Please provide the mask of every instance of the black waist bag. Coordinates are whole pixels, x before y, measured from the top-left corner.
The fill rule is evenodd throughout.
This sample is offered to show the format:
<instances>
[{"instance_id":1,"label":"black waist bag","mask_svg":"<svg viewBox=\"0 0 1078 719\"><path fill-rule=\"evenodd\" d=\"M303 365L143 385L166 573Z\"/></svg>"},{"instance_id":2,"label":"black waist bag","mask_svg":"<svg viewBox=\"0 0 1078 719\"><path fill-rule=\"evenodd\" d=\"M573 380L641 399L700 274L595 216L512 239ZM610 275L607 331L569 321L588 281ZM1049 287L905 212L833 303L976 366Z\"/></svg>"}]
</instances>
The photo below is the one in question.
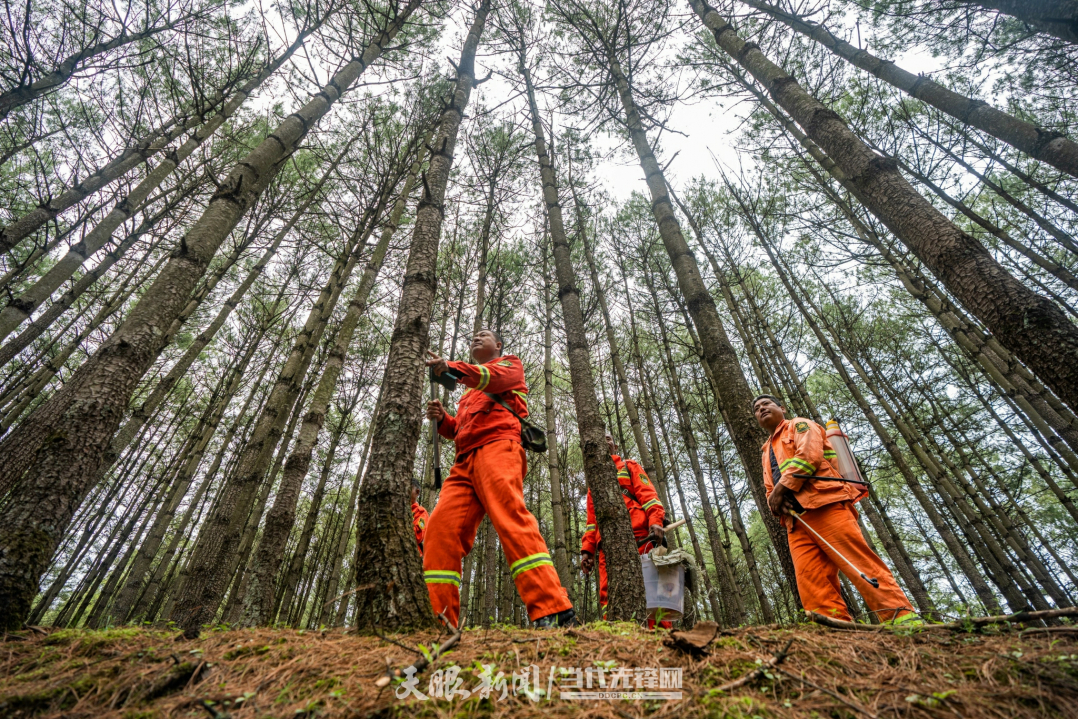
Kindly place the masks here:
<instances>
[{"instance_id":1,"label":"black waist bag","mask_svg":"<svg viewBox=\"0 0 1078 719\"><path fill-rule=\"evenodd\" d=\"M521 443L526 450L537 452L547 452L547 440L545 430L533 424L518 414L503 400L499 397L490 393L484 393L498 404L505 408L515 417L521 422Z\"/></svg>"}]
</instances>

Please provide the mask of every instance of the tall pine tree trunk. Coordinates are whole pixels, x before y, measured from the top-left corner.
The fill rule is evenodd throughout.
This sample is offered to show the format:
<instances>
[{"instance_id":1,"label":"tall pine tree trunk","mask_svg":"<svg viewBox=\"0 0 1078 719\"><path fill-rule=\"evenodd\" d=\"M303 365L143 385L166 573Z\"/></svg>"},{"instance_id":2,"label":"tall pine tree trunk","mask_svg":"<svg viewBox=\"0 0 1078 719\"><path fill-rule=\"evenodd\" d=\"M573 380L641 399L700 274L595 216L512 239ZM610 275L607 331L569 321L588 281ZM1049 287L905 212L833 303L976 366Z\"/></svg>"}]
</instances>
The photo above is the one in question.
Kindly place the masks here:
<instances>
[{"instance_id":1,"label":"tall pine tree trunk","mask_svg":"<svg viewBox=\"0 0 1078 719\"><path fill-rule=\"evenodd\" d=\"M522 29L518 27L517 37L518 67L525 84L541 179L543 197L549 219L558 288L566 334L571 380L587 485L591 494L606 561L608 581L608 617L612 620L639 621L646 615L646 598L644 592L642 569L630 520L617 480L616 469L609 456L595 388L581 302L564 225L556 177L547 147L529 67Z\"/></svg>"},{"instance_id":2,"label":"tall pine tree trunk","mask_svg":"<svg viewBox=\"0 0 1078 719\"><path fill-rule=\"evenodd\" d=\"M1053 302L1032 292L1004 269L979 242L942 215L901 176L893 162L874 153L846 126L841 117L811 96L792 77L768 59L755 44L746 44L723 17L699 0L689 2L706 27L711 29L718 45L756 78L817 144L835 161L858 191L858 198L929 267L948 289L1009 349L1054 391L1072 409L1078 409L1078 329Z\"/></svg>"},{"instance_id":3,"label":"tall pine tree trunk","mask_svg":"<svg viewBox=\"0 0 1078 719\"><path fill-rule=\"evenodd\" d=\"M664 174L650 146L628 81L616 56L611 51L608 58L633 145L645 175L652 201L652 210L662 239L703 346L705 359L715 377L719 393L716 397L722 415L729 428L741 462L749 479L750 488L788 581L795 585L796 578L785 530L768 508L759 458L760 449L767 439L767 433L759 427L752 414L752 392L742 372L740 363L721 323L714 300L705 286L697 264L686 242L673 211Z\"/></svg>"},{"instance_id":4,"label":"tall pine tree trunk","mask_svg":"<svg viewBox=\"0 0 1078 719\"><path fill-rule=\"evenodd\" d=\"M303 419L295 446L285 463L281 482L250 569L253 580L244 599L245 607L242 622L246 627L273 623L276 595L275 582L289 535L295 520L295 505L332 398L355 330L366 311L368 298L388 247L387 242L374 248L371 261L350 302L336 334L330 354ZM375 206L363 217L363 236L358 246L364 246L381 218L396 186L402 178L406 158L402 157L391 174L383 179L380 195ZM341 281L342 290L347 280L345 276Z\"/></svg>"},{"instance_id":5,"label":"tall pine tree trunk","mask_svg":"<svg viewBox=\"0 0 1078 719\"><path fill-rule=\"evenodd\" d=\"M1044 129L995 108L988 104L953 91L935 82L925 75L917 75L904 70L893 62L882 59L841 39L822 25L808 21L798 15L760 0L744 0L745 4L757 9L819 43L857 67L966 124L974 127L1016 148L1029 155L1073 176L1078 176L1078 145L1058 132ZM1078 17L1076 13L1069 30L1072 34ZM1071 3L1077 11L1078 4Z\"/></svg>"},{"instance_id":6,"label":"tall pine tree trunk","mask_svg":"<svg viewBox=\"0 0 1078 719\"><path fill-rule=\"evenodd\" d=\"M226 236L276 174L313 124L325 115L336 101L394 38L421 0L411 0L368 45L362 56L348 63L305 107L291 115L235 168L202 215L120 328L97 351L57 393L18 426L0 445L0 485L17 483L19 488L0 513L0 629L18 628L26 616L40 579L76 508L88 492L134 390L156 354L162 332L181 311L189 295ZM197 629L206 613L188 606L186 629Z\"/></svg>"},{"instance_id":7,"label":"tall pine tree trunk","mask_svg":"<svg viewBox=\"0 0 1078 719\"><path fill-rule=\"evenodd\" d=\"M223 489L218 505L205 524L189 561L193 569L188 575L187 582L179 588L173 619L188 633L197 632L202 624L210 621L230 582L244 522L256 494L265 483L267 468L280 441L286 420L298 412L297 400L316 350L346 282L359 258L373 218L374 208L368 208L359 225L344 244L343 250L330 272L328 280L308 314L303 329L298 336L261 412L251 435L240 454L235 475ZM278 454L278 463L283 462L281 455L287 448L286 441Z\"/></svg>"},{"instance_id":8,"label":"tall pine tree trunk","mask_svg":"<svg viewBox=\"0 0 1078 719\"><path fill-rule=\"evenodd\" d=\"M963 0L966 4L979 6L987 10L993 10L1016 18L1041 32L1071 43L1078 44L1078 3L1073 0Z\"/></svg>"},{"instance_id":9,"label":"tall pine tree trunk","mask_svg":"<svg viewBox=\"0 0 1078 719\"><path fill-rule=\"evenodd\" d=\"M553 300L551 296L552 277L550 273L547 248L545 245L542 250L543 254L543 302L545 315L544 330L544 394L545 428L547 433L548 449L546 457L551 496L551 504L555 551L554 561L562 586L568 588L571 584L566 542L565 510L559 461L554 400L553 361Z\"/></svg>"},{"instance_id":10,"label":"tall pine tree trunk","mask_svg":"<svg viewBox=\"0 0 1078 719\"><path fill-rule=\"evenodd\" d=\"M430 165L423 177L424 192L417 211L401 296L387 360L382 403L373 421L371 458L361 493L357 520L356 584L371 587L356 595L356 628L362 631L423 629L435 624L415 542L409 498L421 420L420 416L425 378L421 373L429 342L429 332L437 282L437 255L444 215L445 197L460 125L475 83L475 56L490 9L490 0L485 0L478 9L463 45L454 90L444 109L433 140Z\"/></svg>"},{"instance_id":11,"label":"tall pine tree trunk","mask_svg":"<svg viewBox=\"0 0 1078 719\"><path fill-rule=\"evenodd\" d=\"M643 469L650 479L655 473L655 467L645 440L638 410L629 388L627 372L619 351L605 291L602 286L594 254L588 241L586 228L583 219L583 211L574 185L570 182L577 214L577 230L583 244L586 258L603 319L612 362L615 369L616 379L620 388Z\"/></svg>"}]
</instances>

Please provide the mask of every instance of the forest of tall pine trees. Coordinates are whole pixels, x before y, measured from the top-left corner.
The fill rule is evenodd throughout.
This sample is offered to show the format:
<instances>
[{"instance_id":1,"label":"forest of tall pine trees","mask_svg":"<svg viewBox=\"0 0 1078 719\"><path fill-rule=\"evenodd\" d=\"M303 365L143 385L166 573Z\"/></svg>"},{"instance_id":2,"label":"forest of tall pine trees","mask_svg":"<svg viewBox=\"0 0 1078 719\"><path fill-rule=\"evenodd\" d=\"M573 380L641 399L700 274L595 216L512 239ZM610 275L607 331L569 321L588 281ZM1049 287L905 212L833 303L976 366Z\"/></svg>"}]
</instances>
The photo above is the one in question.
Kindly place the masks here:
<instances>
[{"instance_id":1,"label":"forest of tall pine trees","mask_svg":"<svg viewBox=\"0 0 1078 719\"><path fill-rule=\"evenodd\" d=\"M581 621L600 619L596 579L579 566L590 489L611 575L608 620L639 620L645 608L641 569L605 434L651 476L668 518L687 522L668 538L700 568L689 604L695 618L725 626L793 624L804 619L785 529L768 509L759 451L768 436L752 416L753 396L777 395L793 416L841 423L872 491L859 505L861 529L921 615L936 621L1078 605L1078 2L1071 0L545 0L298 0L286 2L44 0L4 5L0 65L0 629L170 626L192 637L209 627L349 628L361 633L436 629L409 509L413 480L428 511L439 503L428 422L427 352L466 362L473 332L494 329L525 366L530 416L547 430L549 451L529 454L523 493ZM464 627L531 626L492 524L484 520L459 578ZM842 591L855 619L879 623L849 582ZM453 442L441 442L440 466L453 465ZM437 386L448 407L460 396Z\"/></svg>"}]
</instances>

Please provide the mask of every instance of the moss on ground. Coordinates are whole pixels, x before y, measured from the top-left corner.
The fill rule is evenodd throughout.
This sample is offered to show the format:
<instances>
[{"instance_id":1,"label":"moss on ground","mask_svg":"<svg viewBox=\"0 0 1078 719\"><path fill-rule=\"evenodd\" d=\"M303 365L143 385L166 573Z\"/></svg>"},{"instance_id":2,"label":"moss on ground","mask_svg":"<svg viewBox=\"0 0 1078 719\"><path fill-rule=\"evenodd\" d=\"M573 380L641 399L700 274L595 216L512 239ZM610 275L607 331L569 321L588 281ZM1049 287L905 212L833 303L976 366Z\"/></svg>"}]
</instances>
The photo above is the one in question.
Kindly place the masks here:
<instances>
[{"instance_id":1,"label":"moss on ground","mask_svg":"<svg viewBox=\"0 0 1078 719\"><path fill-rule=\"evenodd\" d=\"M966 717L1078 717L1078 635L1003 631L977 635L934 632L894 634L843 633L816 626L753 628L726 632L710 645L711 655L696 660L662 644L663 637L626 624L601 623L574 630L537 631L503 627L467 630L460 643L419 676L416 689L428 696L432 684L474 690L484 670L491 679L502 676L489 695L422 700L396 698L404 690L399 680L379 687L388 668L403 668L447 639L445 634L396 635L385 638L352 635L343 631L235 630L219 627L192 641L175 632L136 628L17 633L6 636L0 661L0 716L8 718L120 719L310 717L573 717L601 719L697 717ZM612 679L621 668L681 668L684 679L680 699L574 700L560 698L557 685L577 668ZM531 665L539 667L539 687L514 684ZM766 663L792 640L787 658L775 668ZM721 690L722 685L751 674L753 679L734 689Z\"/></svg>"}]
</instances>

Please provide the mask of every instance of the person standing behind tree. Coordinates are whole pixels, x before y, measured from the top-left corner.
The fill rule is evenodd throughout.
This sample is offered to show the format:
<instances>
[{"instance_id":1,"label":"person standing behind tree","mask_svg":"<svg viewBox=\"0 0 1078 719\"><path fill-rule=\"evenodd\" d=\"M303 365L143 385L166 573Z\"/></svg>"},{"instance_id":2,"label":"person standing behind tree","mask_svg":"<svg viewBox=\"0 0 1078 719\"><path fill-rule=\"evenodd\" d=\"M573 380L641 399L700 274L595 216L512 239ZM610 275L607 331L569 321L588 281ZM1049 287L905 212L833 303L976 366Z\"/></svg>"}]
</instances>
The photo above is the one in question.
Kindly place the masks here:
<instances>
[{"instance_id":1,"label":"person standing behind tree","mask_svg":"<svg viewBox=\"0 0 1078 719\"><path fill-rule=\"evenodd\" d=\"M649 539L637 548L640 554L645 554L663 541L664 532L663 525L665 510L658 497L657 492L641 466L632 459L624 460L616 454L618 448L611 434L607 432L606 439L611 457L618 470L617 476L625 504L630 514L634 535L638 541ZM601 539L597 525L590 488L587 495L587 522L581 545L581 569L588 575L595 566L598 554L600 602L605 611L608 584L605 555L601 547ZM659 626L669 629L673 625L668 621L662 621ZM654 620L650 617L648 621L649 628L653 628Z\"/></svg>"},{"instance_id":2,"label":"person standing behind tree","mask_svg":"<svg viewBox=\"0 0 1078 719\"><path fill-rule=\"evenodd\" d=\"M503 342L499 333L484 329L476 333L470 346L474 364L447 361L432 353L426 363L437 376L450 370L467 389L458 402L456 416L448 414L438 399L427 403L426 417L437 422L439 434L456 443L456 458L427 526L424 560L424 574L435 613L443 613L454 626L458 623L462 558L471 550L479 523L487 513L500 539L518 592L527 608L529 617L539 627L572 626L576 618L566 590L562 587L536 520L525 505L522 482L527 470L526 452L521 444L521 422L495 400L500 398L521 417L527 416L527 391L521 359L513 355L502 355Z\"/></svg>"},{"instance_id":3,"label":"person standing behind tree","mask_svg":"<svg viewBox=\"0 0 1078 719\"><path fill-rule=\"evenodd\" d=\"M426 525L429 520L429 515L426 509L418 503L418 499L420 492L420 486L418 482L413 479L411 498L412 502L411 507L413 515L413 526L419 551L422 557Z\"/></svg>"},{"instance_id":4,"label":"person standing behind tree","mask_svg":"<svg viewBox=\"0 0 1078 719\"><path fill-rule=\"evenodd\" d=\"M783 404L773 395L760 395L753 400L753 412L760 426L772 434L761 450L769 509L787 526L789 543L796 574L798 592L805 610L847 621L851 620L847 606L841 596L838 571L842 571L864 597L869 608L883 621L897 620L899 624L917 621L906 596L895 580L890 570L869 546L861 531L854 504L868 495L867 486L838 481L827 481L828 477L840 478L835 451L821 426L809 419L798 417L786 419ZM852 571L846 560L879 581L878 589ZM804 526L806 522L832 546L827 546ZM791 510L797 512L799 521L789 514Z\"/></svg>"}]
</instances>

